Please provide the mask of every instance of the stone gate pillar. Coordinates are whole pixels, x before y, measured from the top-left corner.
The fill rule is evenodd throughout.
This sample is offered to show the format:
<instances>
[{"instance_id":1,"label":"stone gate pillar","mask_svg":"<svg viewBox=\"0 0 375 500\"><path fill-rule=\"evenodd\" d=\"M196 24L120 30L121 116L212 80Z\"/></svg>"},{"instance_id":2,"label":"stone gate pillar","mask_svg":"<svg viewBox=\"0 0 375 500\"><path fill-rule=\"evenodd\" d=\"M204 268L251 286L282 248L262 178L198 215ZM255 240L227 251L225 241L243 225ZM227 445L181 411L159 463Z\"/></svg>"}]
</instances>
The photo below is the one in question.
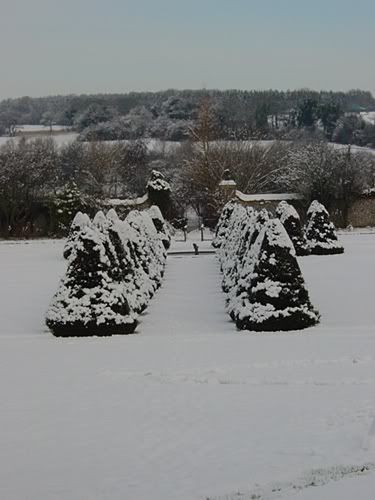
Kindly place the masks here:
<instances>
[{"instance_id":1,"label":"stone gate pillar","mask_svg":"<svg viewBox=\"0 0 375 500\"><path fill-rule=\"evenodd\" d=\"M219 188L224 204L226 203L230 200L236 197L236 188L237 186L235 181L231 179L225 180L227 179L223 179L219 184Z\"/></svg>"}]
</instances>

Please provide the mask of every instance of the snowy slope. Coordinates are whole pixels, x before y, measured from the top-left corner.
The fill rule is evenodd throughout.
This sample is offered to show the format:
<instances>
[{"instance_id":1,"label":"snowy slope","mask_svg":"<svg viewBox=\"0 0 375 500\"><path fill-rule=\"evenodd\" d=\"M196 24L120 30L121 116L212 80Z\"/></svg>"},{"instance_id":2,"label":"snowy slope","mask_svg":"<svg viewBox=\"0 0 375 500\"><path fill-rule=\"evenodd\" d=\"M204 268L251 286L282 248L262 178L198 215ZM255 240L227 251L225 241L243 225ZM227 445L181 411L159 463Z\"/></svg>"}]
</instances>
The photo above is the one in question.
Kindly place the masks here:
<instances>
[{"instance_id":1,"label":"snowy slope","mask_svg":"<svg viewBox=\"0 0 375 500\"><path fill-rule=\"evenodd\" d=\"M0 450L0 498L8 500L161 500L219 498L248 498L259 490L263 498L295 498L299 500L353 500L346 493L353 490L361 500L372 500L375 487L375 472L334 475L334 467L340 471L375 462L375 445L369 433L375 414L375 339L374 324L375 234L343 234L344 255L306 257L299 259L314 303L323 315L320 326L296 333L257 334L237 333L225 310L215 255L169 256L164 283L142 319L137 336L56 340L43 325L43 315L65 266L62 257L63 242L0 243ZM320 485L311 488L309 480L314 469L322 469Z\"/></svg>"}]
</instances>

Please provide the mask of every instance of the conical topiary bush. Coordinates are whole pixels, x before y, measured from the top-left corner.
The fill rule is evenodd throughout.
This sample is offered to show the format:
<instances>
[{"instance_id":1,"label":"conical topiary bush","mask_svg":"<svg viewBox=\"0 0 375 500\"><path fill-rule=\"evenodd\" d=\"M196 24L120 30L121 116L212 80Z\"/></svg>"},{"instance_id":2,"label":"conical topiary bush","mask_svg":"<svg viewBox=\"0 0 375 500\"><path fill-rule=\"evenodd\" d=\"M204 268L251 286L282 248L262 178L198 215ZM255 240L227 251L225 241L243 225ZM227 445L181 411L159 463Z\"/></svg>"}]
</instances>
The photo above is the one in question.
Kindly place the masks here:
<instances>
[{"instance_id":1,"label":"conical topiary bush","mask_svg":"<svg viewBox=\"0 0 375 500\"><path fill-rule=\"evenodd\" d=\"M155 290L160 287L162 280L166 259L166 251L158 235L152 220L146 211L141 212L133 209L127 216L125 221L129 223L138 237L137 239L138 249L143 268L153 283Z\"/></svg>"},{"instance_id":2,"label":"conical topiary bush","mask_svg":"<svg viewBox=\"0 0 375 500\"><path fill-rule=\"evenodd\" d=\"M222 274L223 272L222 281L222 288L225 293L227 293L233 285L233 277L235 276L238 263L238 259L236 253L238 249L246 222L248 218L248 212L246 208L238 204L235 207L229 220L229 225L230 229L220 245L217 249L217 254L219 258Z\"/></svg>"},{"instance_id":3,"label":"conical topiary bush","mask_svg":"<svg viewBox=\"0 0 375 500\"><path fill-rule=\"evenodd\" d=\"M344 252L344 248L340 243L337 237L334 224L330 220L329 214L324 205L315 200L311 204L307 212L307 222L305 230L305 234L307 242L307 246L311 254L321 255L328 254L340 254Z\"/></svg>"},{"instance_id":4,"label":"conical topiary bush","mask_svg":"<svg viewBox=\"0 0 375 500\"><path fill-rule=\"evenodd\" d=\"M148 214L151 218L153 223L166 250L170 248L171 241L171 237L165 220L158 206L152 205L148 210Z\"/></svg>"},{"instance_id":5,"label":"conical topiary bush","mask_svg":"<svg viewBox=\"0 0 375 500\"><path fill-rule=\"evenodd\" d=\"M236 319L234 313L236 309L241 288L240 289L241 280L244 275L247 285L248 281L249 269L252 267L254 259L254 244L269 218L268 210L264 209L258 212L247 209L248 215L245 221L245 225L242 231L239 242L236 245L234 262L236 262L236 266L232 269L236 272L232 275L232 279L229 283L226 300L227 310L232 319Z\"/></svg>"},{"instance_id":6,"label":"conical topiary bush","mask_svg":"<svg viewBox=\"0 0 375 500\"><path fill-rule=\"evenodd\" d=\"M319 320L319 313L312 307L305 284L295 254L295 249L281 222L277 219L272 219L266 222L257 239L251 248L253 254L247 269L242 269L242 276L239 285L237 306L233 312L237 327L241 330L264 331L297 330L315 325Z\"/></svg>"},{"instance_id":7,"label":"conical topiary bush","mask_svg":"<svg viewBox=\"0 0 375 500\"><path fill-rule=\"evenodd\" d=\"M82 228L77 235L66 273L53 299L46 316L47 325L55 336L63 337L78 336L106 336L114 334L126 334L133 333L137 325L136 315L130 310L128 302L118 281L114 280L112 274L113 256L110 260L108 253L108 248L114 253L113 247L108 242L106 235L102 234L93 223Z\"/></svg>"},{"instance_id":8,"label":"conical topiary bush","mask_svg":"<svg viewBox=\"0 0 375 500\"><path fill-rule=\"evenodd\" d=\"M307 255L310 253L307 247L307 243L306 238L303 231L299 214L294 207L285 201L281 201L276 209L276 213L287 232L289 236L292 241L296 251L296 256L302 256Z\"/></svg>"},{"instance_id":9,"label":"conical topiary bush","mask_svg":"<svg viewBox=\"0 0 375 500\"><path fill-rule=\"evenodd\" d=\"M232 200L227 202L223 208L216 227L215 237L212 242L212 246L215 248L219 248L226 238L230 228L229 226L229 222L231 218L233 212L238 202Z\"/></svg>"},{"instance_id":10,"label":"conical topiary bush","mask_svg":"<svg viewBox=\"0 0 375 500\"><path fill-rule=\"evenodd\" d=\"M142 265L140 261L138 247L136 243L137 237L134 231L128 223L120 219L113 208L107 214L107 219L109 223L108 233L114 247L120 264L121 282L125 290L125 294L128 300L130 306L136 313L140 313L144 311L148 305L153 287L150 279L143 269Z\"/></svg>"},{"instance_id":11,"label":"conical topiary bush","mask_svg":"<svg viewBox=\"0 0 375 500\"><path fill-rule=\"evenodd\" d=\"M86 214L81 212L77 212L72 222L66 242L64 246L63 255L65 259L68 259L71 254L73 248L74 248L76 236L77 236L81 229L90 224L90 217Z\"/></svg>"}]
</instances>

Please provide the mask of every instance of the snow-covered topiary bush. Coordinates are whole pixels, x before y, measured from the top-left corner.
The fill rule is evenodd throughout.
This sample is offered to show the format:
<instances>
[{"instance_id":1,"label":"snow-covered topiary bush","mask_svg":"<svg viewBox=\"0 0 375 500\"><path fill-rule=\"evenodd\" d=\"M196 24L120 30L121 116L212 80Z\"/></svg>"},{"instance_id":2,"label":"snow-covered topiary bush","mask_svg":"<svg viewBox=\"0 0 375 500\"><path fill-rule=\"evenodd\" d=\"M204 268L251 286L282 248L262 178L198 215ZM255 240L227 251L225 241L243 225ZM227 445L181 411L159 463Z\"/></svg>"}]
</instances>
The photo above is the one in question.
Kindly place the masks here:
<instances>
[{"instance_id":1,"label":"snow-covered topiary bush","mask_svg":"<svg viewBox=\"0 0 375 500\"><path fill-rule=\"evenodd\" d=\"M148 213L152 220L155 227L164 246L167 251L170 247L171 241L171 237L165 220L158 206L153 205L148 209Z\"/></svg>"},{"instance_id":2,"label":"snow-covered topiary bush","mask_svg":"<svg viewBox=\"0 0 375 500\"><path fill-rule=\"evenodd\" d=\"M67 271L47 313L46 323L56 336L110 335L120 333L132 333L137 325L136 314L143 312L155 291L161 284L166 258L166 250L161 238L148 212L131 211L124 222L112 208L106 216L102 211L97 212L92 222L86 215L80 213L76 215L67 247L69 258ZM160 211L155 207L151 214L161 222Z\"/></svg>"},{"instance_id":3,"label":"snow-covered topiary bush","mask_svg":"<svg viewBox=\"0 0 375 500\"><path fill-rule=\"evenodd\" d=\"M74 247L76 238L79 233L85 226L90 224L90 219L88 215L81 212L77 212L71 224L70 230L65 244L64 246L63 255L65 259L68 259L71 254Z\"/></svg>"},{"instance_id":4,"label":"snow-covered topiary bush","mask_svg":"<svg viewBox=\"0 0 375 500\"><path fill-rule=\"evenodd\" d=\"M313 254L321 255L326 254L340 254L344 252L344 249L338 240L334 225L330 220L329 214L324 206L316 200L311 203L311 204L307 212L307 223L305 229L305 234L309 251Z\"/></svg>"},{"instance_id":5,"label":"snow-covered topiary bush","mask_svg":"<svg viewBox=\"0 0 375 500\"><path fill-rule=\"evenodd\" d=\"M265 209L258 212L248 208L247 210L248 214L236 252L236 266L233 268L231 280L226 282L229 283L226 300L228 313L234 320L234 312L237 306L240 289L241 279L247 282L248 280L249 269L251 269L257 256L254 252L254 244L269 218L269 212Z\"/></svg>"},{"instance_id":6,"label":"snow-covered topiary bush","mask_svg":"<svg viewBox=\"0 0 375 500\"><path fill-rule=\"evenodd\" d=\"M226 238L229 228L229 221L231 217L236 205L238 205L234 200L230 200L223 208L216 227L215 237L212 242L212 246L215 248L219 248Z\"/></svg>"},{"instance_id":7,"label":"snow-covered topiary bush","mask_svg":"<svg viewBox=\"0 0 375 500\"><path fill-rule=\"evenodd\" d=\"M233 311L237 327L241 330L264 331L296 330L315 325L319 320L319 313L312 307L296 257L294 247L281 222L277 218L267 221L251 248L250 265L243 267L241 279L239 285L237 306Z\"/></svg>"},{"instance_id":8,"label":"snow-covered topiary bush","mask_svg":"<svg viewBox=\"0 0 375 500\"><path fill-rule=\"evenodd\" d=\"M116 253L106 234L102 233L95 224L87 224L77 233L65 277L61 281L59 288L53 299L46 316L46 323L54 335L63 337L78 336L106 336L114 334L126 334L133 333L137 324L136 315L131 311L121 282L115 279L113 264L120 265L116 261Z\"/></svg>"},{"instance_id":9,"label":"snow-covered topiary bush","mask_svg":"<svg viewBox=\"0 0 375 500\"><path fill-rule=\"evenodd\" d=\"M147 184L147 191L149 199L152 205L157 205L160 209L164 217L168 217L170 215L171 207L171 186L162 173L156 170L152 170L150 178Z\"/></svg>"},{"instance_id":10,"label":"snow-covered topiary bush","mask_svg":"<svg viewBox=\"0 0 375 500\"><path fill-rule=\"evenodd\" d=\"M223 274L222 283L222 290L227 293L233 284L233 277L236 271L235 270L238 264L238 259L236 254L239 247L244 228L246 224L248 213L247 209L237 203L234 208L228 224L229 230L226 237L222 242L220 246L217 250L217 254L219 258L221 269Z\"/></svg>"},{"instance_id":11,"label":"snow-covered topiary bush","mask_svg":"<svg viewBox=\"0 0 375 500\"><path fill-rule=\"evenodd\" d=\"M309 251L307 247L307 243L302 227L300 217L298 213L294 207L285 201L281 201L276 209L276 213L287 232L292 241L296 251L296 256L303 256L309 254Z\"/></svg>"},{"instance_id":12,"label":"snow-covered topiary bush","mask_svg":"<svg viewBox=\"0 0 375 500\"><path fill-rule=\"evenodd\" d=\"M247 239L249 235L248 232L252 230L254 224L255 212L251 209L245 209L242 206L240 209L236 209L230 220L232 228L226 240L221 246L222 270L223 274L222 285L222 290L229 294L236 287L242 262L240 254L246 244Z\"/></svg>"},{"instance_id":13,"label":"snow-covered topiary bush","mask_svg":"<svg viewBox=\"0 0 375 500\"><path fill-rule=\"evenodd\" d=\"M141 253L138 248L138 236L128 223L120 219L114 209L110 209L107 214L107 219L109 223L108 234L116 252L120 267L121 282L124 288L124 293L128 300L131 309L138 313L143 312L148 305L150 297L153 293L154 287L150 279L147 274L143 269L139 256Z\"/></svg>"},{"instance_id":14,"label":"snow-covered topiary bush","mask_svg":"<svg viewBox=\"0 0 375 500\"><path fill-rule=\"evenodd\" d=\"M154 291L161 285L166 259L166 251L164 246L159 237L151 218L146 211L141 212L133 209L127 216L125 220L132 228L135 234L136 244L138 249L140 261L145 272L149 277L154 285Z\"/></svg>"}]
</instances>

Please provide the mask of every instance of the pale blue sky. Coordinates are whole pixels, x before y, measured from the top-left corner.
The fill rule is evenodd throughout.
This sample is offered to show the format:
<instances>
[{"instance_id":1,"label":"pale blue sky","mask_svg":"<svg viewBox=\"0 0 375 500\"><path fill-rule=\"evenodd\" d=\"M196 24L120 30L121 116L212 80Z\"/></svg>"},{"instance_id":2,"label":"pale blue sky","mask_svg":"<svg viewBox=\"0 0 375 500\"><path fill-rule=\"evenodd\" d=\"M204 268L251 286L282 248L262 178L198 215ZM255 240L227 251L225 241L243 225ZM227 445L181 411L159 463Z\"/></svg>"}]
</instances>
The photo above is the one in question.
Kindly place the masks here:
<instances>
[{"instance_id":1,"label":"pale blue sky","mask_svg":"<svg viewBox=\"0 0 375 500\"><path fill-rule=\"evenodd\" d=\"M104 92L126 92L132 90L154 90L170 88L238 88L245 89L276 88L281 89L306 87L320 89L346 90L352 88L361 88L375 91L375 0L91 0L0 0L0 98L28 95L34 96L56 94Z\"/></svg>"}]
</instances>

